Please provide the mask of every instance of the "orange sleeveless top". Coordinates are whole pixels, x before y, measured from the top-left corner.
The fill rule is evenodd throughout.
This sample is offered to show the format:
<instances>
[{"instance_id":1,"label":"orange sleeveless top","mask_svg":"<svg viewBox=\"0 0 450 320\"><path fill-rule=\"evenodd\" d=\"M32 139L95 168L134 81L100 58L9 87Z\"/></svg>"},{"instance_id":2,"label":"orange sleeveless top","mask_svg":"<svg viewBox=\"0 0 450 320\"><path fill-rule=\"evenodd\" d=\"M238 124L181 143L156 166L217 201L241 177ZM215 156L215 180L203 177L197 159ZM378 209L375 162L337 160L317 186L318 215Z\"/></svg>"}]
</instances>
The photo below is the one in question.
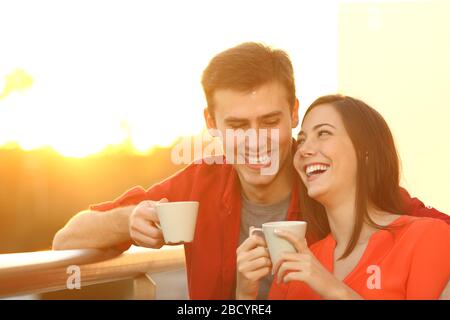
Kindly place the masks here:
<instances>
[{"instance_id":1,"label":"orange sleeveless top","mask_svg":"<svg viewBox=\"0 0 450 320\"><path fill-rule=\"evenodd\" d=\"M449 280L450 274L450 226L438 219L413 217L404 215L398 218L390 224L391 229L377 231L372 235L366 248L360 260L355 267L346 277L343 282L365 299L438 299ZM274 280L269 295L269 299L320 299L322 298L305 283L300 281L292 281L286 284L277 285ZM336 242L330 234L325 238L311 246L311 250L316 257L329 271L333 273L334 253Z\"/></svg>"}]
</instances>

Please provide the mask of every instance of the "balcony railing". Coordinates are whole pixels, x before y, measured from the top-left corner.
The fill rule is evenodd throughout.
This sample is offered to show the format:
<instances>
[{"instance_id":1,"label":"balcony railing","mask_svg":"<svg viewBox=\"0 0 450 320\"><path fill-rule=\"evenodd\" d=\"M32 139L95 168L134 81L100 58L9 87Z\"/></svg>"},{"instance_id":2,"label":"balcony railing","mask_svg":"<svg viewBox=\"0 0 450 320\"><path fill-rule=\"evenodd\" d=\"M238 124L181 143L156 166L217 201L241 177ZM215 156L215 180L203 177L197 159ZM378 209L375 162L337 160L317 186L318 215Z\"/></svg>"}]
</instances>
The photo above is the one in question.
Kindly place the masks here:
<instances>
[{"instance_id":1,"label":"balcony railing","mask_svg":"<svg viewBox=\"0 0 450 320\"><path fill-rule=\"evenodd\" d=\"M68 289L74 274L73 270L79 270L79 283L81 288L98 284L128 279L133 279L133 294L132 299L154 299L157 288L150 274L180 270L185 268L185 259L183 246L166 246L157 250L133 247L121 254L112 250L85 249L6 254L0 254L0 298L29 294L37 294Z\"/></svg>"}]
</instances>

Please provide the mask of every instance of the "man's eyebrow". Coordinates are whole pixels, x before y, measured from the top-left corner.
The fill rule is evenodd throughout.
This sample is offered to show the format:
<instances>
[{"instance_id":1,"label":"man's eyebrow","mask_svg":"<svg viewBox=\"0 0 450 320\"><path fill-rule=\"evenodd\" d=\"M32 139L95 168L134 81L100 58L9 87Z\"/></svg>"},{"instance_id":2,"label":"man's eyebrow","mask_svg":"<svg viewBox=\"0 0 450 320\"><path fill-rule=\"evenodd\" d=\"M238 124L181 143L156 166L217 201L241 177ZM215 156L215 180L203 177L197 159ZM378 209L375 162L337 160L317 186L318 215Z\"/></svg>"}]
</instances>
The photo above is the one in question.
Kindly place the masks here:
<instances>
[{"instance_id":1,"label":"man's eyebrow","mask_svg":"<svg viewBox=\"0 0 450 320\"><path fill-rule=\"evenodd\" d=\"M269 113L258 117L259 120L273 117L281 115L283 113L280 111L276 111Z\"/></svg>"},{"instance_id":2,"label":"man's eyebrow","mask_svg":"<svg viewBox=\"0 0 450 320\"><path fill-rule=\"evenodd\" d=\"M319 128L323 126L329 126L335 129L337 128L332 125L327 123L323 123L316 125L313 127L313 131L318 129ZM306 134L302 129L298 134L298 136L302 135L306 135Z\"/></svg>"},{"instance_id":3,"label":"man's eyebrow","mask_svg":"<svg viewBox=\"0 0 450 320\"><path fill-rule=\"evenodd\" d=\"M260 120L269 118L281 115L283 113L280 111L275 111L258 117L258 120ZM245 122L250 121L246 118L230 117L226 117L224 121L229 122Z\"/></svg>"},{"instance_id":4,"label":"man's eyebrow","mask_svg":"<svg viewBox=\"0 0 450 320\"><path fill-rule=\"evenodd\" d=\"M227 119L226 117L224 121L227 122L245 122L249 120L245 118L229 117Z\"/></svg>"}]
</instances>

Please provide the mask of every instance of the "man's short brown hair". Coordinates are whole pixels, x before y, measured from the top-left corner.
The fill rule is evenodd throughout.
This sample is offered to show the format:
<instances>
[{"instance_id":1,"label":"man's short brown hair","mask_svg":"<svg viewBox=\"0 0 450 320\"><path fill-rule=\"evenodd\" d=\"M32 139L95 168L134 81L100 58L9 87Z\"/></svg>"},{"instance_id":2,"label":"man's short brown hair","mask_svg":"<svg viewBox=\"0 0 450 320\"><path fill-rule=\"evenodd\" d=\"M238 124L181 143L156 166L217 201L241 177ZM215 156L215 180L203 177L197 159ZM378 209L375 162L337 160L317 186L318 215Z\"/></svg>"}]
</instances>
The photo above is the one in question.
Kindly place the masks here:
<instances>
[{"instance_id":1,"label":"man's short brown hair","mask_svg":"<svg viewBox=\"0 0 450 320\"><path fill-rule=\"evenodd\" d=\"M283 50L275 49L260 43L251 42L247 42L226 50L218 54L212 59L202 75L202 85L206 97L209 113L214 116L214 109L213 96L215 91L219 89L230 89L239 91L248 92L270 82L278 82L284 87L287 93L287 97L290 107L294 105L296 100L293 67L288 55Z\"/></svg>"}]
</instances>

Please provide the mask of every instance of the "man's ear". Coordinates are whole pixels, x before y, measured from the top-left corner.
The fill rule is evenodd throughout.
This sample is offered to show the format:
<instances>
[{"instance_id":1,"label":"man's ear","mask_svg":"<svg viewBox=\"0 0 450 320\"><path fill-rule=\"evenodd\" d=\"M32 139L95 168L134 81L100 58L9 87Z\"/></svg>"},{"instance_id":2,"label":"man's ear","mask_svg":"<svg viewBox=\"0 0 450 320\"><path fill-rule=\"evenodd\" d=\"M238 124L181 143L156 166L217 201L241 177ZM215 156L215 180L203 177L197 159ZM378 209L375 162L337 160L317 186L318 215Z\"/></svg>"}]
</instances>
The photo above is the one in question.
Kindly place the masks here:
<instances>
[{"instance_id":1,"label":"man's ear","mask_svg":"<svg viewBox=\"0 0 450 320\"><path fill-rule=\"evenodd\" d=\"M296 128L298 126L299 122L299 112L298 114L299 108L299 101L296 97L295 103L292 109L292 112L291 116L292 120L292 128Z\"/></svg>"},{"instance_id":2,"label":"man's ear","mask_svg":"<svg viewBox=\"0 0 450 320\"><path fill-rule=\"evenodd\" d=\"M203 112L204 113L204 117L207 128L213 137L214 136L213 132L217 129L214 117L211 115L208 109L209 108L205 108Z\"/></svg>"}]
</instances>

